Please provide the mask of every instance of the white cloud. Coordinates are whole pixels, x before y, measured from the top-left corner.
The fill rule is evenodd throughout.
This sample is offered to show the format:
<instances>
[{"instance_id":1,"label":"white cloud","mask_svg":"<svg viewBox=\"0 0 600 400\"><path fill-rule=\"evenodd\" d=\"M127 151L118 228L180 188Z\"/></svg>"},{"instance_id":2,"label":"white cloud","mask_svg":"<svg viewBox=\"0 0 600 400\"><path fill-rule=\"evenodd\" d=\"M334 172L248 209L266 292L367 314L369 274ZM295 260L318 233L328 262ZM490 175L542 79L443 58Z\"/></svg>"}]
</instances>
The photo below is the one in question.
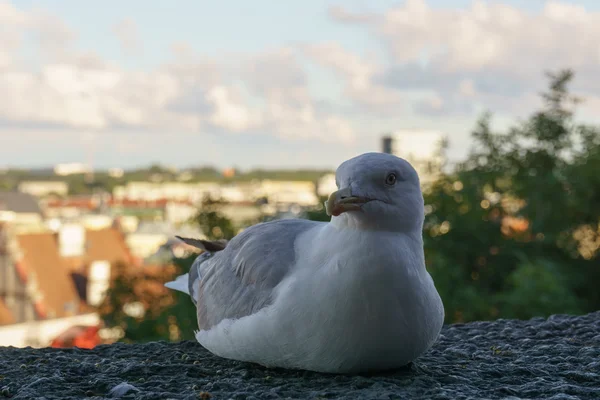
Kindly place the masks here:
<instances>
[{"instance_id":1,"label":"white cloud","mask_svg":"<svg viewBox=\"0 0 600 400\"><path fill-rule=\"evenodd\" d=\"M585 95L600 94L600 84L596 76L600 66L600 13L586 11L584 7L549 0L540 13L532 13L497 2L473 1L469 8L457 10L431 8L425 0L408 0L378 15L355 13L339 8L329 14L340 22L358 24L367 27L372 34L381 40L391 59L384 72L371 79L388 89L392 87L401 93L413 90L433 91L436 104L461 102L481 105L497 111L511 112L515 103L522 105L546 86L544 71L571 67L577 72L573 88ZM458 109L471 113L472 107L459 107ZM540 103L536 101L527 105L527 109ZM444 109L437 106L428 108ZM449 108L457 112L456 107Z\"/></svg>"},{"instance_id":2,"label":"white cloud","mask_svg":"<svg viewBox=\"0 0 600 400\"><path fill-rule=\"evenodd\" d=\"M368 108L372 110L383 111L396 111L401 99L400 93L396 91L374 82L374 78L379 74L383 73L383 67L376 63L367 61L361 57L346 50L338 42L327 42L319 44L306 46L304 49L307 55L318 63L330 68L343 77L345 81L345 86L343 95L348 96L360 105Z\"/></svg>"},{"instance_id":3,"label":"white cloud","mask_svg":"<svg viewBox=\"0 0 600 400\"><path fill-rule=\"evenodd\" d=\"M207 98L210 103L214 105L214 111L210 117L210 122L219 127L232 132L239 132L249 130L261 125L261 119L259 115L248 108L239 97L234 95L233 89L223 86L215 86L209 91Z\"/></svg>"},{"instance_id":4,"label":"white cloud","mask_svg":"<svg viewBox=\"0 0 600 400\"><path fill-rule=\"evenodd\" d=\"M77 133L84 128L95 131L100 135L135 131L137 136L181 133L208 138L208 133L216 133L215 137L263 134L284 139L309 139L322 142L375 148L378 133L405 125L442 126L455 131L464 130L465 138L472 126L466 126L483 107L510 117L523 114L540 104L538 93L547 86L543 71L571 67L577 71L573 89L590 100L581 106L586 113L593 114L600 97L600 81L596 78L600 67L600 13L555 1L548 1L541 12L532 13L497 2L474 1L467 9L436 9L423 0L410 0L382 12L357 12L341 7L329 8L331 18L368 35L368 49L376 56L352 50L349 44L330 41L283 46L247 54L238 53L216 58L206 58L184 41L173 43L169 60L149 70L126 68L87 49L77 49L77 33L55 16L36 9L22 11L0 0L0 124L0 131L61 132ZM141 50L144 41L135 22L126 18L111 28L125 51L132 55ZM119 146L125 150L131 141L123 140Z\"/></svg>"},{"instance_id":5,"label":"white cloud","mask_svg":"<svg viewBox=\"0 0 600 400\"><path fill-rule=\"evenodd\" d=\"M326 110L322 110L316 103L308 87L309 78L300 61L301 54L297 54L293 49L284 47L279 49L267 51L251 57L241 67L243 71L239 74L245 77L251 94L259 98L264 104L262 111L263 126L270 131L276 132L286 138L313 139L344 144L354 143L354 130L350 121L341 116L330 113Z\"/></svg>"},{"instance_id":6,"label":"white cloud","mask_svg":"<svg viewBox=\"0 0 600 400\"><path fill-rule=\"evenodd\" d=\"M41 128L69 130L90 129L98 131L140 130L146 132L203 132L267 134L284 138L311 138L326 141L351 142L353 134L350 122L335 114L318 110L308 87L305 73L293 51L288 48L275 49L261 54L237 55L237 63L233 66L222 60L213 60L200 57L182 41L173 45L173 59L149 71L127 69L102 59L93 53L76 50L71 46L75 35L57 18L39 11L24 13L6 3L0 3L0 23L3 27L1 40L10 44L0 49L0 91L4 94L0 99L0 126ZM134 21L125 19L112 28L127 52L138 51L141 45ZM35 68L25 68L18 60L19 39L26 34L33 37L42 63Z\"/></svg>"}]
</instances>

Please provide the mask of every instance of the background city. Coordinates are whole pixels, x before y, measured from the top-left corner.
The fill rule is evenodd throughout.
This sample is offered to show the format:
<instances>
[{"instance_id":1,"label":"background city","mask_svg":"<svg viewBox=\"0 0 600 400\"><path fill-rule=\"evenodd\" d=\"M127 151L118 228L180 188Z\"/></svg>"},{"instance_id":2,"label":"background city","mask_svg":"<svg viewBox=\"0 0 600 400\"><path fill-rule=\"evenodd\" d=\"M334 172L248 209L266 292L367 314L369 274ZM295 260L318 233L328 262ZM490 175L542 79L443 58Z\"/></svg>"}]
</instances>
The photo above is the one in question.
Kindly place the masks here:
<instances>
[{"instance_id":1,"label":"background city","mask_svg":"<svg viewBox=\"0 0 600 400\"><path fill-rule=\"evenodd\" d=\"M420 174L426 205L424 233L427 266L445 303L447 323L504 318L528 318L559 313L579 314L599 310L600 188L600 52L600 4L590 1L448 1L314 2L280 5L268 3L206 5L184 0L177 7L131 1L124 4L108 1L99 9L73 1L0 1L0 247L0 346L92 347L101 343L193 339L196 312L187 297L165 289L162 283L187 270L198 253L174 235L211 239L230 238L251 224L285 217L328 221L322 202L335 189L334 168L347 158L369 151L392 153L409 160Z\"/></svg>"}]
</instances>

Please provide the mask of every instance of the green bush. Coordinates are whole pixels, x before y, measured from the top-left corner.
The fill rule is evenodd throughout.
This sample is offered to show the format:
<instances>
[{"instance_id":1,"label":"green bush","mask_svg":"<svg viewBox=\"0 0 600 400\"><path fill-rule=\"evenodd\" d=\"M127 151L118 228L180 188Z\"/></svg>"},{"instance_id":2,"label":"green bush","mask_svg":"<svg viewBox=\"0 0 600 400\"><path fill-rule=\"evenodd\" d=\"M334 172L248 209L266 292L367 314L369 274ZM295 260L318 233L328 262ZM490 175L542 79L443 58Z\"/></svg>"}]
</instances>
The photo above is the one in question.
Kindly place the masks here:
<instances>
[{"instance_id":1,"label":"green bush","mask_svg":"<svg viewBox=\"0 0 600 400\"><path fill-rule=\"evenodd\" d=\"M492 132L490 125L490 116L484 114L473 133L474 146L467 159L451 173L443 176L424 193L428 212L424 228L425 250L429 268L444 300L448 322L505 317L527 318L558 313L583 313L600 309L600 295L596 283L600 278L598 254L600 243L600 132L597 128L575 123L573 116L574 105L579 101L568 93L567 85L574 75L569 70L550 75L550 90L542 95L545 102L543 109L504 133Z\"/></svg>"}]
</instances>

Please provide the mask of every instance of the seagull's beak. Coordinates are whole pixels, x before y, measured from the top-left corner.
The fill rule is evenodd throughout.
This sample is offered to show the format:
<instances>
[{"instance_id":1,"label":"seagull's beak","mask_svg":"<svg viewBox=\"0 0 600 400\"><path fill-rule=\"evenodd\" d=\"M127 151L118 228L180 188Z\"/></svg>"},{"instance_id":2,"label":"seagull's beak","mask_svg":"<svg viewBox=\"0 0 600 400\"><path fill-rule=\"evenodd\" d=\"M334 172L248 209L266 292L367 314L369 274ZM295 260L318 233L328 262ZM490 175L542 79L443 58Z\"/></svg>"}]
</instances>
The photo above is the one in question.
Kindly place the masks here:
<instances>
[{"instance_id":1,"label":"seagull's beak","mask_svg":"<svg viewBox=\"0 0 600 400\"><path fill-rule=\"evenodd\" d=\"M363 197L352 196L350 186L331 193L328 199L325 203L326 213L330 216L338 216L343 213L349 211L356 211L361 209L362 205L371 200Z\"/></svg>"}]
</instances>

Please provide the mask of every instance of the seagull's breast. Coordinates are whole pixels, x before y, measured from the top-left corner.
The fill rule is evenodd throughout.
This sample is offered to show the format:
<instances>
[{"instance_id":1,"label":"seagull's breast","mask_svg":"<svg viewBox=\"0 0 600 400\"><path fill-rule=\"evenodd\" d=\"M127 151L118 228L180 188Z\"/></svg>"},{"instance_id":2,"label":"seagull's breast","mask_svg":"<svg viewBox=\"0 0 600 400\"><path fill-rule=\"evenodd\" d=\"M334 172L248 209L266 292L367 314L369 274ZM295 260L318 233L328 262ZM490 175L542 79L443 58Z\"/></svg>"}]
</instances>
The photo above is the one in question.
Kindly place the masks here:
<instances>
[{"instance_id":1,"label":"seagull's breast","mask_svg":"<svg viewBox=\"0 0 600 400\"><path fill-rule=\"evenodd\" d=\"M286 318L290 324L294 323L295 341L311 349L307 357L314 357L314 363L328 359L331 364L328 368L339 369L363 368L371 363L374 369L387 364L391 367L406 364L432 344L436 337L443 321L443 308L438 294L429 275L422 264L422 254L413 254L408 251L408 246L391 237L361 234L361 240L356 240L356 232L348 232L347 236L329 237L330 242L337 251L315 251L311 257L312 264L305 267L295 280L291 280L282 297L281 306L288 305Z\"/></svg>"}]
</instances>

